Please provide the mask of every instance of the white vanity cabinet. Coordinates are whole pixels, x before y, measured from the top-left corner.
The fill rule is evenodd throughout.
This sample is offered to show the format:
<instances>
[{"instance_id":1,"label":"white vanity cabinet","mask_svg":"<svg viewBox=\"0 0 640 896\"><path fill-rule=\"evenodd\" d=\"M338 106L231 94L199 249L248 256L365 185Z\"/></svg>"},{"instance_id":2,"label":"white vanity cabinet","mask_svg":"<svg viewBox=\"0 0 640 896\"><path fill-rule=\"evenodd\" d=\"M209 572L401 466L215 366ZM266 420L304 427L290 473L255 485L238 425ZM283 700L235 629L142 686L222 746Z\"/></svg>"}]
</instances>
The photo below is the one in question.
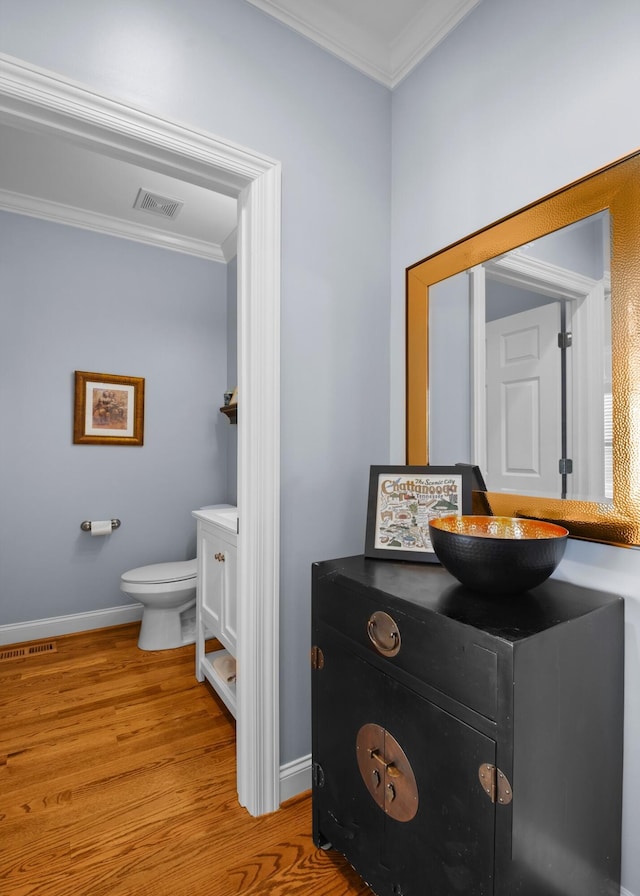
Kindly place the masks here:
<instances>
[{"instance_id":1,"label":"white vanity cabinet","mask_svg":"<svg viewBox=\"0 0 640 896\"><path fill-rule=\"evenodd\" d=\"M196 678L200 681L207 680L216 691L232 714L236 715L236 680L228 680L225 658L236 656L237 634L237 539L238 519L237 508L230 505L218 505L194 511L193 515L197 521L197 556L198 568L196 618ZM223 645L223 649L206 653L205 643L208 638L215 638Z\"/></svg>"}]
</instances>

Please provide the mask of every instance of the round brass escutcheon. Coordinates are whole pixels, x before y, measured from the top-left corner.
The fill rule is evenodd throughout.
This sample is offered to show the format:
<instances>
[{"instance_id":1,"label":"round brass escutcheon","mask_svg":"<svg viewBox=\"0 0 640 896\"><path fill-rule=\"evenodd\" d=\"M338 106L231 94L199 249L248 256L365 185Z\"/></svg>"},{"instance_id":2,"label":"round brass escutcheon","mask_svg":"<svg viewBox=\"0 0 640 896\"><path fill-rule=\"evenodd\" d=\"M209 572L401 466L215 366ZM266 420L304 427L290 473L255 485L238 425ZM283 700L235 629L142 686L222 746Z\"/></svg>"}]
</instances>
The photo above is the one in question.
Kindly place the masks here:
<instances>
[{"instance_id":1,"label":"round brass escutcheon","mask_svg":"<svg viewBox=\"0 0 640 896\"><path fill-rule=\"evenodd\" d=\"M374 723L367 723L360 728L356 740L357 762L364 784L375 802L387 815L398 821L404 822L412 820L417 813L419 800L416 779L408 758L395 738L383 727Z\"/></svg>"},{"instance_id":2,"label":"round brass escutcheon","mask_svg":"<svg viewBox=\"0 0 640 896\"><path fill-rule=\"evenodd\" d=\"M401 638L399 629L396 622L390 615L383 611L375 611L368 620L367 627L368 636L374 646L378 652L385 656L394 656L399 652L401 645Z\"/></svg>"}]
</instances>

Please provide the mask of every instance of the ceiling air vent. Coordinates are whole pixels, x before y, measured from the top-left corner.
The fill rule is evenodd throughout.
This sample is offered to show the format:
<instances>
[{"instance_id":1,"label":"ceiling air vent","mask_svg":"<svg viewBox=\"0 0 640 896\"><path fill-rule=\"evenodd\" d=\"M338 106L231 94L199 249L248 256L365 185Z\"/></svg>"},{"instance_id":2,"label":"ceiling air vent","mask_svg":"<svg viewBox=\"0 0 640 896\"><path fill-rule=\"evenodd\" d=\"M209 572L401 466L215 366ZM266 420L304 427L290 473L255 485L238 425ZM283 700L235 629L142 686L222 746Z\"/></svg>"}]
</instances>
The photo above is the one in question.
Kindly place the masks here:
<instances>
[{"instance_id":1,"label":"ceiling air vent","mask_svg":"<svg viewBox=\"0 0 640 896\"><path fill-rule=\"evenodd\" d=\"M142 188L140 188L133 207L165 218L174 219L178 214L184 203L181 201L165 197Z\"/></svg>"}]
</instances>

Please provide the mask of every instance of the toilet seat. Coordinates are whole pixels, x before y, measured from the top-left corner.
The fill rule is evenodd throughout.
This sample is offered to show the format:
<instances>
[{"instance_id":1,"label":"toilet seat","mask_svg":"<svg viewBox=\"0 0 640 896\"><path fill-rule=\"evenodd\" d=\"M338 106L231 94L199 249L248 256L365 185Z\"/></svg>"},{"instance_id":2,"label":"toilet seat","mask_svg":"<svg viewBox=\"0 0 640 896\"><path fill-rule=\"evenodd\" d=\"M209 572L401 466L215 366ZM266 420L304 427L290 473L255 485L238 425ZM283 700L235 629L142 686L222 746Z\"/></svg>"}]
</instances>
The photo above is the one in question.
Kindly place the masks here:
<instances>
[{"instance_id":1,"label":"toilet seat","mask_svg":"<svg viewBox=\"0 0 640 896\"><path fill-rule=\"evenodd\" d=\"M186 581L197 577L197 559L191 560L159 563L131 569L122 574L121 579L124 583L141 585L148 584L160 584Z\"/></svg>"}]
</instances>

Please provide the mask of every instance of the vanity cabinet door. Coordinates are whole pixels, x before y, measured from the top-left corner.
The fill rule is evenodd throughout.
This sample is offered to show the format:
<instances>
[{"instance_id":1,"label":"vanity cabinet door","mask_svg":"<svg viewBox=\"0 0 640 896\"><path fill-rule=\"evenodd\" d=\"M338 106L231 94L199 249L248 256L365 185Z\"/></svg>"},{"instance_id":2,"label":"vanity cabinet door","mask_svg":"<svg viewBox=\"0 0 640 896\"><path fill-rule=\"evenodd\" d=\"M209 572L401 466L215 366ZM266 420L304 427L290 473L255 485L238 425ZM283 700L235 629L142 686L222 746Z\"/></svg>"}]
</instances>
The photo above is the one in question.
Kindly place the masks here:
<instances>
[{"instance_id":1,"label":"vanity cabinet door","mask_svg":"<svg viewBox=\"0 0 640 896\"><path fill-rule=\"evenodd\" d=\"M493 892L495 805L483 790L478 777L481 764L495 764L496 743L356 655L328 627L318 626L314 638L323 658L313 674L314 716L314 838L317 845L329 844L343 854L377 894L452 896L458 893L468 896L487 896Z\"/></svg>"},{"instance_id":2,"label":"vanity cabinet door","mask_svg":"<svg viewBox=\"0 0 640 896\"><path fill-rule=\"evenodd\" d=\"M223 581L221 591L221 615L220 640L234 656L236 655L237 635L237 552L235 544L225 541L221 541L220 552L224 559L219 562L223 568Z\"/></svg>"},{"instance_id":3,"label":"vanity cabinet door","mask_svg":"<svg viewBox=\"0 0 640 896\"><path fill-rule=\"evenodd\" d=\"M207 624L211 626L216 637L220 635L222 614L222 596L225 585L225 567L220 559L223 553L223 546L217 532L200 524L200 536L198 550L201 567L200 596L201 604Z\"/></svg>"},{"instance_id":4,"label":"vanity cabinet door","mask_svg":"<svg viewBox=\"0 0 640 896\"><path fill-rule=\"evenodd\" d=\"M196 611L195 671L198 682L207 679L234 717L237 711L237 696L234 664L229 662L229 657L235 658L237 653L237 535L228 526L230 518L235 522L235 508L225 505L194 512L197 522L198 577ZM207 641L214 638L221 643L207 645Z\"/></svg>"},{"instance_id":5,"label":"vanity cabinet door","mask_svg":"<svg viewBox=\"0 0 640 896\"><path fill-rule=\"evenodd\" d=\"M212 627L213 633L230 652L235 656L237 641L237 606L236 595L237 573L237 554L236 545L222 536L216 528L205 528L205 524L201 524L202 573L201 594L202 606L207 620Z\"/></svg>"}]
</instances>

